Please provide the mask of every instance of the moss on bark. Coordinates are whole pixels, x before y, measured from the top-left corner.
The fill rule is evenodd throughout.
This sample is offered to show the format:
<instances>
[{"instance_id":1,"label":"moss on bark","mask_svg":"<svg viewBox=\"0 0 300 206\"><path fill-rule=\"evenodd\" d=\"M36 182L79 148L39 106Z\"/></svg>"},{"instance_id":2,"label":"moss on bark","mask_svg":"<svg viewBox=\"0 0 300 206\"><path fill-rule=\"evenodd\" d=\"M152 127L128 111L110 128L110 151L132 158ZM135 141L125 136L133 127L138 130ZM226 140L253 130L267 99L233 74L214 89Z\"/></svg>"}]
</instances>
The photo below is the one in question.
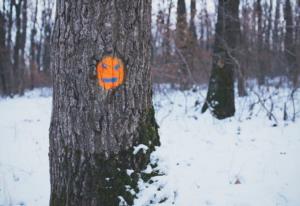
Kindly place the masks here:
<instances>
[{"instance_id":1,"label":"moss on bark","mask_svg":"<svg viewBox=\"0 0 300 206\"><path fill-rule=\"evenodd\" d=\"M159 175L156 173L146 174L142 172L146 168L150 161L150 155L155 150L155 146L160 145L158 131L158 126L155 120L153 107L150 108L144 116L145 118L140 125L138 131L138 136L136 144L145 144L149 149L144 153L141 149L138 153L134 154L134 147L133 147L126 151L121 151L120 153L111 155L107 158L104 154L92 154L65 147L60 165L60 170L64 171L61 175L61 180L65 184L64 189L55 192L55 188L52 188L50 204L52 206L83 205L115 206L119 205L121 196L126 201L128 205L132 205L137 192L139 191L137 183L140 178L147 182L152 176Z\"/></svg>"}]
</instances>

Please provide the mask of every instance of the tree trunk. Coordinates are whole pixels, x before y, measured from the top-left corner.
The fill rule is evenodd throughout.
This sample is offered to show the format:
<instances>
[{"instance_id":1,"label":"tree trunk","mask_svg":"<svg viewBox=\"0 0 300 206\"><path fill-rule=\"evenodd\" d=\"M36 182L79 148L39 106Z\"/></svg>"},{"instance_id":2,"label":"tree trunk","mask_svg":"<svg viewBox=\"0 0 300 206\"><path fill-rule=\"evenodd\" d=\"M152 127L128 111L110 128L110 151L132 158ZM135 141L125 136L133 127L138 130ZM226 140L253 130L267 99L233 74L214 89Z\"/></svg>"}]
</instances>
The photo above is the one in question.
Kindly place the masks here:
<instances>
[{"instance_id":1,"label":"tree trunk","mask_svg":"<svg viewBox=\"0 0 300 206\"><path fill-rule=\"evenodd\" d=\"M273 4L273 0L270 0L269 3L268 16L267 20L268 24L266 31L266 35L265 44L269 54L270 51L271 49L271 36L272 26L272 22L273 18L272 20ZM269 58L266 60L269 61Z\"/></svg>"},{"instance_id":2,"label":"tree trunk","mask_svg":"<svg viewBox=\"0 0 300 206\"><path fill-rule=\"evenodd\" d=\"M175 41L176 51L179 61L178 67L179 67L178 71L181 79L180 85L182 89L188 89L190 85L189 80L190 82L189 75L189 69L187 64L188 60L188 31L187 16L185 0L177 0L177 9L176 28Z\"/></svg>"},{"instance_id":3,"label":"tree trunk","mask_svg":"<svg viewBox=\"0 0 300 206\"><path fill-rule=\"evenodd\" d=\"M196 9L196 2L195 0L191 0L190 11L191 12L188 30L187 32L186 43L187 48L186 49L185 55L186 63L188 65L185 65L187 70L185 78L189 77L188 78L188 79L192 84L196 83L194 79L190 77L197 72L195 71L198 69L199 65L200 64L196 61L199 59L199 53L197 52L198 46L197 34L196 29L195 23Z\"/></svg>"},{"instance_id":4,"label":"tree trunk","mask_svg":"<svg viewBox=\"0 0 300 206\"><path fill-rule=\"evenodd\" d=\"M23 94L25 89L27 86L25 80L25 71L26 67L25 58L25 53L27 34L27 0L22 0L21 11L22 9L22 23L21 21L22 26L22 30L20 40L20 48L19 48L21 52L20 56L19 73L19 84L18 93L22 95Z\"/></svg>"},{"instance_id":5,"label":"tree trunk","mask_svg":"<svg viewBox=\"0 0 300 206\"><path fill-rule=\"evenodd\" d=\"M196 7L196 0L191 0L190 13L191 11L190 23L189 28L191 36L197 40L197 35L195 23Z\"/></svg>"},{"instance_id":6,"label":"tree trunk","mask_svg":"<svg viewBox=\"0 0 300 206\"><path fill-rule=\"evenodd\" d=\"M49 5L49 0L47 1L48 5L46 5L46 0L44 3L44 8L42 14L42 24L43 32L42 59L42 66L43 72L45 72L49 78L50 74L50 53L51 30L52 30L51 25L51 9Z\"/></svg>"},{"instance_id":7,"label":"tree trunk","mask_svg":"<svg viewBox=\"0 0 300 206\"><path fill-rule=\"evenodd\" d=\"M84 0L71 1L67 0L57 0L56 18L52 40L52 60L51 64L53 81L53 107L50 131L50 163L51 189L50 206L77 206L117 206L122 199L132 206L134 195L128 189L132 189L137 193L137 182L143 170L149 162L150 153L154 150L154 146L159 145L159 140L152 102L150 71L151 0L116 0L112 1ZM126 75L123 84L115 89L105 90L99 86L95 76L95 59L99 60L106 55L116 56L124 61ZM134 147L143 143L149 149L141 150L133 154ZM134 173L128 173L131 169Z\"/></svg>"},{"instance_id":8,"label":"tree trunk","mask_svg":"<svg viewBox=\"0 0 300 206\"><path fill-rule=\"evenodd\" d=\"M12 34L13 18L13 10L14 2L13 0L9 2L8 20L7 33L7 46L9 50L12 50L11 44L12 40Z\"/></svg>"},{"instance_id":9,"label":"tree trunk","mask_svg":"<svg viewBox=\"0 0 300 206\"><path fill-rule=\"evenodd\" d=\"M14 92L15 94L19 92L21 82L20 69L20 58L19 51L21 43L21 2L23 1L19 1L17 4L15 0L11 1L14 2L15 12L16 31L15 40L13 51L13 69L14 83L13 81L14 88Z\"/></svg>"},{"instance_id":10,"label":"tree trunk","mask_svg":"<svg viewBox=\"0 0 300 206\"><path fill-rule=\"evenodd\" d=\"M273 23L274 25L272 33L273 39L272 37L271 45L272 43L273 60L272 71L274 75L282 75L282 68L281 51L282 44L281 40L281 36L280 32L281 28L280 23L281 22L280 17L281 19L280 10L280 4L281 0L276 0L275 13L274 19ZM280 70L280 74L279 72Z\"/></svg>"},{"instance_id":11,"label":"tree trunk","mask_svg":"<svg viewBox=\"0 0 300 206\"><path fill-rule=\"evenodd\" d=\"M171 10L173 6L173 1L170 1L168 5L168 10L167 15L166 22L164 30L164 37L162 41L163 41L162 43L163 55L165 63L169 63L170 62L171 50L171 33L170 29L171 19Z\"/></svg>"},{"instance_id":12,"label":"tree trunk","mask_svg":"<svg viewBox=\"0 0 300 206\"><path fill-rule=\"evenodd\" d=\"M187 18L185 0L178 0L177 3L177 10L176 29L176 33L175 42L178 49L186 49L187 28L188 28L187 23Z\"/></svg>"},{"instance_id":13,"label":"tree trunk","mask_svg":"<svg viewBox=\"0 0 300 206\"><path fill-rule=\"evenodd\" d=\"M27 0L22 0L22 4L21 8L22 12L22 25L21 40L20 45L21 55L21 59L23 66L25 63L25 49L27 33Z\"/></svg>"},{"instance_id":14,"label":"tree trunk","mask_svg":"<svg viewBox=\"0 0 300 206\"><path fill-rule=\"evenodd\" d=\"M293 15L292 11L291 2L288 0L286 0L285 3L284 15L286 31L285 34L285 41L284 39L285 46L285 50L284 50L288 68L288 76L295 86L297 84L298 74L297 75L296 56L295 43L294 34L294 30Z\"/></svg>"},{"instance_id":15,"label":"tree trunk","mask_svg":"<svg viewBox=\"0 0 300 206\"><path fill-rule=\"evenodd\" d=\"M205 5L204 11L205 15L205 19L206 35L206 44L205 48L208 52L209 51L211 50L211 46L210 39L212 38L210 38L212 34L211 27L211 20L209 16L208 10L207 9L207 5Z\"/></svg>"},{"instance_id":16,"label":"tree trunk","mask_svg":"<svg viewBox=\"0 0 300 206\"><path fill-rule=\"evenodd\" d=\"M204 112L209 108L214 116L219 119L222 119L233 116L235 112L234 97L234 71L237 67L236 50L237 45L240 40L240 27L238 15L239 9L239 0L227 1L229 0L219 0L218 13L218 17L216 25L215 40L213 55L213 64L206 101L202 108L202 112Z\"/></svg>"},{"instance_id":17,"label":"tree trunk","mask_svg":"<svg viewBox=\"0 0 300 206\"><path fill-rule=\"evenodd\" d=\"M33 23L30 35L30 89L34 89L35 85L35 76L37 72L36 52L37 47L36 42L36 36L37 32L36 25L37 20L38 4L38 0L36 0L35 5L35 7L33 17Z\"/></svg>"},{"instance_id":18,"label":"tree trunk","mask_svg":"<svg viewBox=\"0 0 300 206\"><path fill-rule=\"evenodd\" d=\"M280 49L279 34L280 15L280 0L277 0L276 3L275 16L274 21L273 38L273 51L274 49L277 55Z\"/></svg>"},{"instance_id":19,"label":"tree trunk","mask_svg":"<svg viewBox=\"0 0 300 206\"><path fill-rule=\"evenodd\" d=\"M170 1L168 5L167 17L166 18L166 23L163 31L164 31L162 43L162 47L164 60L165 63L169 63L170 62L171 50L171 33L170 29L171 19L171 10L173 6L173 1Z\"/></svg>"},{"instance_id":20,"label":"tree trunk","mask_svg":"<svg viewBox=\"0 0 300 206\"><path fill-rule=\"evenodd\" d=\"M10 51L6 44L5 38L6 32L6 28L5 10L4 11L0 11L0 95L11 95L12 85L11 86L12 77L11 68L10 55Z\"/></svg>"},{"instance_id":21,"label":"tree trunk","mask_svg":"<svg viewBox=\"0 0 300 206\"><path fill-rule=\"evenodd\" d=\"M256 5L257 24L257 49L258 67L258 81L259 85L263 85L265 82L265 78L266 74L265 69L266 69L264 63L264 55L263 48L264 50L263 39L263 32L262 23L263 25L262 18L262 11L261 0L257 0Z\"/></svg>"},{"instance_id":22,"label":"tree trunk","mask_svg":"<svg viewBox=\"0 0 300 206\"><path fill-rule=\"evenodd\" d=\"M300 0L298 0L297 7L297 11L296 28L296 32L295 36L296 34L295 40L296 44L295 48L296 46L296 57L299 57L297 58L296 59L296 72L297 76L296 77L296 82L297 84L299 82L298 78L299 80L300 66L300 57L299 59L300 53Z\"/></svg>"},{"instance_id":23,"label":"tree trunk","mask_svg":"<svg viewBox=\"0 0 300 206\"><path fill-rule=\"evenodd\" d=\"M241 97L246 96L248 95L246 90L245 83L246 77L244 72L249 70L249 61L250 51L249 47L251 46L250 41L249 35L251 30L250 27L249 11L250 11L249 7L247 4L242 6L242 21L243 19L242 26L241 36L240 51L240 58L241 65L238 74L238 95Z\"/></svg>"}]
</instances>

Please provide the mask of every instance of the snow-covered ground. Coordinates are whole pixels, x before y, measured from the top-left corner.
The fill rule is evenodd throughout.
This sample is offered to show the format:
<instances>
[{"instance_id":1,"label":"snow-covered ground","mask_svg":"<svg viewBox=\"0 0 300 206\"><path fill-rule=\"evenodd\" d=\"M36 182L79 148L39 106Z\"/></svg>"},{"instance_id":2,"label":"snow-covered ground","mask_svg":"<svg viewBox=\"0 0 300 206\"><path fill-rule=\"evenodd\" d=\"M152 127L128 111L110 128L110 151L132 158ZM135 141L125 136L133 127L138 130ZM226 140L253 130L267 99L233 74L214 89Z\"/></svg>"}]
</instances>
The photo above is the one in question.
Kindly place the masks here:
<instances>
[{"instance_id":1,"label":"snow-covered ground","mask_svg":"<svg viewBox=\"0 0 300 206\"><path fill-rule=\"evenodd\" d=\"M48 129L50 124L51 108L51 98L49 94L49 90L37 90L28 93L23 97L16 97L12 99L0 99L0 206L47 206L50 192L49 168L48 153Z\"/></svg>"},{"instance_id":2,"label":"snow-covered ground","mask_svg":"<svg viewBox=\"0 0 300 206\"><path fill-rule=\"evenodd\" d=\"M290 90L286 89L265 88L261 90L256 89L249 97L237 99L237 112L235 117L221 121L214 119L208 112L200 115L200 106L195 107L195 101L203 101L204 90L196 92L180 92L165 88L154 96L157 120L160 126L161 145L152 156L152 161L158 163L158 168L164 175L155 177L148 183L139 182L141 190L134 206L154 205L204 206L300 206L300 200L300 135L300 96L299 91L295 93L295 110L298 116L295 122L292 121L294 109L290 96ZM0 99L0 206L5 205L47 206L49 197L48 132L51 111L51 99L49 90L35 90L22 97L16 97L12 99ZM286 103L288 121L283 121L283 113L284 103ZM273 115L268 115L268 111L272 111ZM148 167L147 172L152 169Z\"/></svg>"}]
</instances>

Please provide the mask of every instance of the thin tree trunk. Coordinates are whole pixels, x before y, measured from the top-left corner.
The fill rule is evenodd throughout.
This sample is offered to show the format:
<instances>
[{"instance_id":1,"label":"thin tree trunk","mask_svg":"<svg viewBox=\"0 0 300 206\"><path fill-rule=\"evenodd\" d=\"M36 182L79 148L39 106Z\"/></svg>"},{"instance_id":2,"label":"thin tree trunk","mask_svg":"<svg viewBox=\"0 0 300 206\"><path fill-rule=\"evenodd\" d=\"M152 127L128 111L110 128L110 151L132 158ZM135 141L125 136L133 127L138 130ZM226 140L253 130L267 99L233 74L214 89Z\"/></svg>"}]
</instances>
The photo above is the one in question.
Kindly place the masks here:
<instances>
[{"instance_id":1,"label":"thin tree trunk","mask_svg":"<svg viewBox=\"0 0 300 206\"><path fill-rule=\"evenodd\" d=\"M171 51L171 33L170 29L171 19L171 11L173 4L173 0L170 0L168 10L166 28L166 35L164 40L165 50L166 62L169 62L170 61Z\"/></svg>"},{"instance_id":2,"label":"thin tree trunk","mask_svg":"<svg viewBox=\"0 0 300 206\"><path fill-rule=\"evenodd\" d=\"M42 54L42 64L43 72L45 72L50 79L50 56L51 50L50 52L51 30L52 30L51 25L51 9L49 3L50 0L44 0L44 8L42 16L43 35Z\"/></svg>"},{"instance_id":3,"label":"thin tree trunk","mask_svg":"<svg viewBox=\"0 0 300 206\"><path fill-rule=\"evenodd\" d=\"M16 16L15 14L16 27L16 31L14 48L13 53L13 74L14 84L13 82L14 88L14 93L19 93L20 91L21 80L20 63L20 53L19 53L21 46L21 22L21 7L22 1L15 2L17 1L13 0L13 3L15 8Z\"/></svg>"},{"instance_id":4,"label":"thin tree trunk","mask_svg":"<svg viewBox=\"0 0 300 206\"><path fill-rule=\"evenodd\" d=\"M186 57L187 63L189 67L188 69L190 69L190 75L192 75L196 73L197 68L199 64L197 64L196 59L197 61L199 57L197 51L198 46L196 28L195 24L196 6L196 2L195 0L191 0L191 4L190 9L191 14L190 19L187 37L187 46ZM195 80L189 79L190 81L194 81Z\"/></svg>"},{"instance_id":5,"label":"thin tree trunk","mask_svg":"<svg viewBox=\"0 0 300 206\"><path fill-rule=\"evenodd\" d=\"M165 63L169 63L171 54L171 33L170 29L171 19L171 10L173 6L173 0L170 0L169 2L168 9L167 18L164 30L164 36L162 46L164 59Z\"/></svg>"},{"instance_id":6,"label":"thin tree trunk","mask_svg":"<svg viewBox=\"0 0 300 206\"><path fill-rule=\"evenodd\" d=\"M8 19L8 26L7 31L8 35L7 40L7 45L8 49L12 50L11 46L12 38L12 31L13 19L12 15L13 17L13 11L14 1L16 0L13 0L9 2L9 6Z\"/></svg>"},{"instance_id":7,"label":"thin tree trunk","mask_svg":"<svg viewBox=\"0 0 300 206\"><path fill-rule=\"evenodd\" d=\"M297 28L296 31L296 56L298 57L297 60L296 65L297 63L296 74L297 74L296 81L296 85L299 81L299 77L300 69L300 57L299 59L300 53L300 0L298 0L297 9L297 13L296 28Z\"/></svg>"},{"instance_id":8,"label":"thin tree trunk","mask_svg":"<svg viewBox=\"0 0 300 206\"><path fill-rule=\"evenodd\" d=\"M250 11L248 4L242 6L242 18L243 22L242 25L241 37L240 56L239 54L240 58L239 57L241 64L240 69L238 73L238 95L242 97L243 96L247 96L247 94L245 86L246 76L245 71L248 71L250 67L249 66L250 46L251 46L250 41L249 35L251 30L250 27L250 19L249 15Z\"/></svg>"},{"instance_id":9,"label":"thin tree trunk","mask_svg":"<svg viewBox=\"0 0 300 206\"><path fill-rule=\"evenodd\" d=\"M290 0L286 0L285 2L284 17L286 25L285 40L284 39L285 47L285 56L287 61L288 69L288 76L295 86L297 84L298 74L297 75L296 58L295 42L294 35L294 31L293 16L291 4Z\"/></svg>"},{"instance_id":10,"label":"thin tree trunk","mask_svg":"<svg viewBox=\"0 0 300 206\"><path fill-rule=\"evenodd\" d=\"M26 42L27 34L27 0L22 0L21 10L22 12L22 23L21 21L22 26L22 30L20 40L20 54L19 75L19 85L18 92L19 94L23 94L25 89L27 85L25 84L26 82L24 81L25 77L25 68L26 70L25 55Z\"/></svg>"},{"instance_id":11,"label":"thin tree trunk","mask_svg":"<svg viewBox=\"0 0 300 206\"><path fill-rule=\"evenodd\" d=\"M211 25L210 21L211 23L210 19L207 9L207 5L205 4L204 12L205 14L205 19L206 35L206 45L205 47L207 51L210 51L211 49L210 41L211 37L210 39L211 35Z\"/></svg>"},{"instance_id":12,"label":"thin tree trunk","mask_svg":"<svg viewBox=\"0 0 300 206\"><path fill-rule=\"evenodd\" d=\"M30 89L33 89L35 85L35 78L34 80L35 75L37 72L36 52L37 47L36 46L36 42L35 38L37 33L36 24L37 20L38 2L38 0L36 0L35 8L34 12L33 21L33 25L31 30L30 39Z\"/></svg>"},{"instance_id":13,"label":"thin tree trunk","mask_svg":"<svg viewBox=\"0 0 300 206\"><path fill-rule=\"evenodd\" d=\"M196 2L195 0L191 0L190 13L191 11L190 23L189 28L192 38L198 39L197 38L197 36L195 23L196 7Z\"/></svg>"},{"instance_id":14,"label":"thin tree trunk","mask_svg":"<svg viewBox=\"0 0 300 206\"><path fill-rule=\"evenodd\" d=\"M273 0L270 0L269 3L268 18L268 24L266 34L266 40L265 42L267 50L268 48L268 53L269 53L272 47L271 46L271 36L272 26L272 22L273 18L272 20L273 4Z\"/></svg>"},{"instance_id":15,"label":"thin tree trunk","mask_svg":"<svg viewBox=\"0 0 300 206\"><path fill-rule=\"evenodd\" d=\"M134 195L128 191L128 186L137 192L137 181L143 170L149 162L150 153L154 150L154 146L159 145L159 141L152 103L151 93L150 66L151 0L129 0L99 1L95 0L85 1L81 0L75 1L57 0L56 20L52 40L52 45L53 105L52 117L50 129L50 160L51 192L50 205L77 206L112 206L119 205L120 199L124 199L129 205L133 204ZM113 55L122 59L125 65L125 82L117 88L109 90L104 90L95 79L95 59L99 60L106 55ZM137 154L133 153L134 147L141 144L147 145L148 150L141 149ZM131 170L135 171L131 174L126 172Z\"/></svg>"},{"instance_id":16,"label":"thin tree trunk","mask_svg":"<svg viewBox=\"0 0 300 206\"><path fill-rule=\"evenodd\" d=\"M186 62L188 61L188 31L187 16L185 0L177 0L177 9L176 28L176 32L175 41L176 51L179 61L178 68L179 66L178 70L180 77L181 80L180 85L182 89L188 89L190 85L189 81L191 80L188 77L188 70Z\"/></svg>"},{"instance_id":17,"label":"thin tree trunk","mask_svg":"<svg viewBox=\"0 0 300 206\"><path fill-rule=\"evenodd\" d=\"M264 48L263 43L263 38L262 19L262 11L261 0L257 0L256 5L257 24L257 49L258 67L258 81L259 85L263 85L265 82L265 78L266 74L265 69L266 69L264 65L264 54L263 50Z\"/></svg>"},{"instance_id":18,"label":"thin tree trunk","mask_svg":"<svg viewBox=\"0 0 300 206\"><path fill-rule=\"evenodd\" d=\"M5 11L3 8L4 12L0 11L0 94L3 95L11 95L11 83L12 79L11 68L10 55L10 51L6 44L6 22L4 11Z\"/></svg>"}]
</instances>

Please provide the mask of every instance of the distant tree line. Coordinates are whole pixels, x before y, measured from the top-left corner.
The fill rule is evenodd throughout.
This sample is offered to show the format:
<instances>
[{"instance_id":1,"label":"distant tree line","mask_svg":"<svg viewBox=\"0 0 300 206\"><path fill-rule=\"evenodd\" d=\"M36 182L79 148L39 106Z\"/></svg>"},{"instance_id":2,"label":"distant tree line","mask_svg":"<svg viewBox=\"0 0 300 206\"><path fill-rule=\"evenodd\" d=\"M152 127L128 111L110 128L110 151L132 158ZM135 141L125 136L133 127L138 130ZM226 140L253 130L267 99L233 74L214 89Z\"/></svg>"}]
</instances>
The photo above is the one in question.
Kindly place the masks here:
<instances>
[{"instance_id":1,"label":"distant tree line","mask_svg":"<svg viewBox=\"0 0 300 206\"><path fill-rule=\"evenodd\" d=\"M246 95L245 88L245 79L256 79L260 85L266 84L269 78L280 77L288 78L293 85L297 85L298 81L300 60L300 0L240 0L238 16L229 18L238 18L239 24L237 46L234 47L235 61L234 78L238 83L238 92L240 96ZM216 37L216 26L218 14L216 5L216 12L212 12L208 7L208 0L165 0L160 2L152 22L152 71L154 83L169 83L173 85L179 85L183 90L195 84L208 83L213 63L213 48ZM50 75L50 41L53 22L52 14L54 13L53 0L3 0L0 11L0 94L5 95L22 94L25 89L30 89L41 86L51 86Z\"/></svg>"},{"instance_id":2,"label":"distant tree line","mask_svg":"<svg viewBox=\"0 0 300 206\"><path fill-rule=\"evenodd\" d=\"M284 0L256 0L252 1L246 0L241 0L237 16L230 16L230 18L238 18L239 22L238 36L237 45L234 49L235 57L238 64L234 71L236 79L238 83L239 95L246 95L245 90L245 80L249 78L256 79L259 84L263 85L267 83L267 79L275 77L287 77L293 85L297 85L298 81L300 60L300 1ZM157 29L153 36L153 67L154 81L164 83L172 83L187 87L191 86L195 83L205 83L209 78L213 57L213 47L216 37L216 30L215 26L217 18L217 8L214 14L207 8L207 1L202 0L197 5L195 0L168 0L160 4L156 22ZM172 15L176 15L176 23L171 23ZM189 1L190 11L185 7ZM172 13L172 9L174 9L176 4L177 11Z\"/></svg>"},{"instance_id":3,"label":"distant tree line","mask_svg":"<svg viewBox=\"0 0 300 206\"><path fill-rule=\"evenodd\" d=\"M53 3L52 0L45 0L41 1L35 0L3 0L0 10L0 90L0 94L5 95L23 94L24 90L27 88L31 89L35 87L50 85L50 38L53 21L51 19Z\"/></svg>"}]
</instances>

